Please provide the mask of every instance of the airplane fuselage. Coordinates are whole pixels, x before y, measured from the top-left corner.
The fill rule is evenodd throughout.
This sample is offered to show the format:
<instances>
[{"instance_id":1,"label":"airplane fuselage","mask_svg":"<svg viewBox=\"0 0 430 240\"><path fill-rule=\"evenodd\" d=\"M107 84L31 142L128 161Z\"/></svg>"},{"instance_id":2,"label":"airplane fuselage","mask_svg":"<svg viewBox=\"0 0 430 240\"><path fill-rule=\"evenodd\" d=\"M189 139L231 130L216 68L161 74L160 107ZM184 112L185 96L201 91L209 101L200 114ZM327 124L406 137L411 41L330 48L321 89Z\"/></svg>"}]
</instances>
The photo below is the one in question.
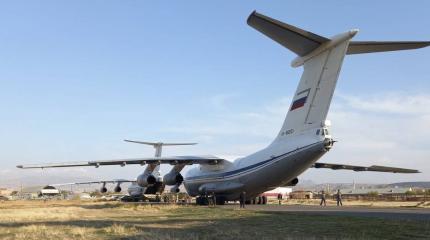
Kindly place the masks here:
<instances>
[{"instance_id":1,"label":"airplane fuselage","mask_svg":"<svg viewBox=\"0 0 430 240\"><path fill-rule=\"evenodd\" d=\"M223 162L223 164L209 165L201 165L189 170L184 181L184 185L188 193L192 196L215 193L217 197L221 197L225 200L237 200L241 192L245 191L248 199L256 196L261 193L289 183L313 164L331 148L333 142L330 135L326 135L316 134L318 129L310 129L297 134L286 135L280 134L274 142L264 149L246 157L237 159L233 162ZM319 132L323 132L321 127Z\"/></svg>"}]
</instances>

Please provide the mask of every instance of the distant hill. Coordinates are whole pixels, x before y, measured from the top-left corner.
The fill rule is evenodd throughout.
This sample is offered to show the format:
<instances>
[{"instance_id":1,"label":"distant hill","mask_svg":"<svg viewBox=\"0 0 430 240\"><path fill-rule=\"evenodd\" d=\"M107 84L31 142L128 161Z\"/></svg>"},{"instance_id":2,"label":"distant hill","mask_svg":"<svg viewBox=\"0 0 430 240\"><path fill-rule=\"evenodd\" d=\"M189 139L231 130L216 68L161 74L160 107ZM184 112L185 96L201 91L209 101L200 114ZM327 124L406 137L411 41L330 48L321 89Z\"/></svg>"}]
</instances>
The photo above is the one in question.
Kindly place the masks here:
<instances>
[{"instance_id":1,"label":"distant hill","mask_svg":"<svg viewBox=\"0 0 430 240\"><path fill-rule=\"evenodd\" d=\"M389 187L394 188L394 187L407 188L430 188L430 181L426 181L428 182L402 182L389 184L385 185L385 187Z\"/></svg>"},{"instance_id":2,"label":"distant hill","mask_svg":"<svg viewBox=\"0 0 430 240\"><path fill-rule=\"evenodd\" d=\"M328 188L332 190L339 189L349 189L354 187L354 183L323 183L315 184L317 183L309 184L300 184L300 183L293 188L295 190L305 190L314 191L327 190ZM369 189L377 187L377 185L375 184L364 184L356 183L354 188L358 188Z\"/></svg>"},{"instance_id":3,"label":"distant hill","mask_svg":"<svg viewBox=\"0 0 430 240\"><path fill-rule=\"evenodd\" d=\"M62 183L74 182L89 181L94 181L95 179L84 174L80 174L76 172L64 173L65 172L57 173L53 172L48 174L44 174L40 171L25 171L19 170L1 171L0 178L0 189L1 187L5 188L20 189L21 186L25 187L34 186L45 186L49 184Z\"/></svg>"},{"instance_id":4,"label":"distant hill","mask_svg":"<svg viewBox=\"0 0 430 240\"><path fill-rule=\"evenodd\" d=\"M292 188L295 190L305 190L316 191L325 190L328 188L332 190L339 189L351 189L355 187L355 189L370 189L391 188L425 188L430 189L430 182L402 182L387 184L371 184L355 183L357 184L349 183L328 183L316 184L311 181L307 181L303 183L300 183Z\"/></svg>"}]
</instances>

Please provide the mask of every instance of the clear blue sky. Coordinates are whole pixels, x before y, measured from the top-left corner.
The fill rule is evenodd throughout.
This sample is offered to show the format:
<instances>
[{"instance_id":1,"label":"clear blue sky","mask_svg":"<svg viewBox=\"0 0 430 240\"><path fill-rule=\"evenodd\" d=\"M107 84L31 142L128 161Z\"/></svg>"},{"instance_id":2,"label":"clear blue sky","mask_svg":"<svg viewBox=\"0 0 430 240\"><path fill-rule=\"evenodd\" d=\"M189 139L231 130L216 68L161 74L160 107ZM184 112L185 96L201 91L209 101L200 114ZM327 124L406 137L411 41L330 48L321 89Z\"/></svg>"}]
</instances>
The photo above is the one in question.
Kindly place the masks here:
<instances>
[{"instance_id":1,"label":"clear blue sky","mask_svg":"<svg viewBox=\"0 0 430 240\"><path fill-rule=\"evenodd\" d=\"M246 19L253 10L327 37L354 28L361 30L354 40L430 40L430 2L422 0L413 2L375 1L215 1L211 2L189 1L11 1L0 3L0 107L2 114L0 120L0 160L6 169L13 169L17 163L85 160L152 155L152 150L120 142L124 138L173 141L185 140L201 142L199 146L167 150L165 154L218 154L224 156L235 156L247 154L269 143L283 121L284 112L275 115L272 111L289 99L295 88L302 70L288 67L295 55L246 25ZM368 120L370 126L356 125L365 128L381 128L385 121L401 125L394 125L386 131L399 133L383 137L396 138L394 145L407 141L414 149L402 154L409 156L429 157L429 145L415 139L429 139L421 135L429 132L428 128L418 129L406 140L402 132L419 123L413 122L416 116L427 119L430 107L425 104L429 98L430 80L429 64L430 48L421 50L347 57L342 71L333 110L339 112L334 118L347 119L351 104L356 107L351 121L356 121L373 114L380 117ZM421 107L425 113L388 112L384 114L353 103L352 99L373 99L369 104L378 103L379 95L389 102L394 95L399 100L389 104L402 104L402 98L411 105ZM340 151L325 155L325 162L347 162L349 149L339 144ZM416 167L413 163L396 158L396 152L378 157L386 160L386 164ZM129 167L119 170L107 170L104 176L133 177L138 170ZM340 139L361 139L350 132L361 132L343 124L336 137ZM352 181L350 175L322 171L329 180ZM353 156L368 165L373 157L372 146L364 147L366 156ZM273 121L267 122L254 114L273 114ZM419 95L419 100L408 97ZM378 180L380 175L369 175ZM389 180L407 180L393 177Z\"/></svg>"}]
</instances>

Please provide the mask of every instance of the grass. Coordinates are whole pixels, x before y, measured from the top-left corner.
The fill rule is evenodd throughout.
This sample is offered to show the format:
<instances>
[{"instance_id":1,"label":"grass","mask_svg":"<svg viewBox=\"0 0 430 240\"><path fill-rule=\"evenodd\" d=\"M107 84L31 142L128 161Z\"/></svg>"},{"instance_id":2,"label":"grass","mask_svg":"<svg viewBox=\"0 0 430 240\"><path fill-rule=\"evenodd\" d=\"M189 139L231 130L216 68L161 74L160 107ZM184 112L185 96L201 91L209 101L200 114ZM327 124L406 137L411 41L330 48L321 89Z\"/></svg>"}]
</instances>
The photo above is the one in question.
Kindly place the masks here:
<instances>
[{"instance_id":1,"label":"grass","mask_svg":"<svg viewBox=\"0 0 430 240\"><path fill-rule=\"evenodd\" d=\"M152 240L173 239L317 239L428 239L430 235L430 222L420 221L390 220L385 219L337 216L328 216L290 213L286 212L263 212L247 210L170 205L162 206L137 205L133 204L83 202L73 201L51 202L27 201L29 202L6 202L0 203L0 239L131 239L148 239Z\"/></svg>"}]
</instances>

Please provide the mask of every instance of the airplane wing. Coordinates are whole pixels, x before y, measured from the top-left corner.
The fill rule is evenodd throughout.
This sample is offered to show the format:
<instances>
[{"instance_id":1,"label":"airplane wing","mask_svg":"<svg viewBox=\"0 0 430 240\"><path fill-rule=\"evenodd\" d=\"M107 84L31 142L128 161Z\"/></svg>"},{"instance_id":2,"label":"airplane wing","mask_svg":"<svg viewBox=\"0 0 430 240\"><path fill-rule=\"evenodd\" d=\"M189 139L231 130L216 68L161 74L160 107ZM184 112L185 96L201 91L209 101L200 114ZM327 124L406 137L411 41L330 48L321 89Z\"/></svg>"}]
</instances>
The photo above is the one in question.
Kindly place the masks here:
<instances>
[{"instance_id":1,"label":"airplane wing","mask_svg":"<svg viewBox=\"0 0 430 240\"><path fill-rule=\"evenodd\" d=\"M49 184L49 186L57 187L58 186L78 185L96 184L111 183L126 183L137 182L135 181L137 180L116 179L118 180L97 181L96 181L78 182L67 183L53 184Z\"/></svg>"},{"instance_id":2,"label":"airplane wing","mask_svg":"<svg viewBox=\"0 0 430 240\"><path fill-rule=\"evenodd\" d=\"M311 167L316 168L326 168L334 170L351 170L359 172L360 171L368 171L381 172L402 173L420 173L418 170L402 168L401 168L382 166L373 165L368 167L351 165L338 164L324 163L316 163Z\"/></svg>"},{"instance_id":3,"label":"airplane wing","mask_svg":"<svg viewBox=\"0 0 430 240\"><path fill-rule=\"evenodd\" d=\"M138 164L142 165L149 164L169 164L173 165L180 164L190 165L195 164L217 164L225 160L214 156L174 156L172 157L162 157L140 158L109 160L92 161L84 162L55 163L39 164L18 165L17 168L26 169L39 168L43 169L44 168L74 167L85 166L92 166L97 167L106 165L118 165L123 166L131 164Z\"/></svg>"}]
</instances>

